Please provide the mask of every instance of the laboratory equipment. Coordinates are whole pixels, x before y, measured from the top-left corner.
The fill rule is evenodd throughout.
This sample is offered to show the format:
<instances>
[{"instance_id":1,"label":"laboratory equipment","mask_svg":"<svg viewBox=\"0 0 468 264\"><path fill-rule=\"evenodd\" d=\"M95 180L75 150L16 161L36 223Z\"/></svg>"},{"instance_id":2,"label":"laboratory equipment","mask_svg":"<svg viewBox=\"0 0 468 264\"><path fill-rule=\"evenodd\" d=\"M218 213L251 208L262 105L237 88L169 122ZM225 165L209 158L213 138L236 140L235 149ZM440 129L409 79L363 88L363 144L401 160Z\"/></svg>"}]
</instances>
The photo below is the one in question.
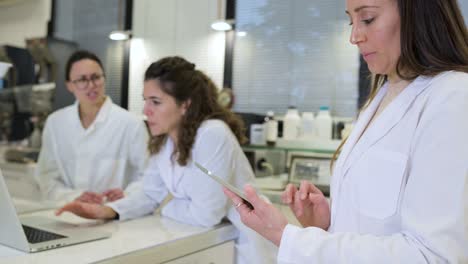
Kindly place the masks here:
<instances>
[{"instance_id":1,"label":"laboratory equipment","mask_svg":"<svg viewBox=\"0 0 468 264\"><path fill-rule=\"evenodd\" d=\"M5 153L5 159L9 161L23 162L28 161L38 156L42 130L48 115L52 112L52 106L55 88L55 82L35 85L26 85L0 90L0 109L6 109L0 116L0 128L2 139L7 140L29 138L29 148L22 147L14 147ZM12 124L17 116L29 116L31 120L16 126ZM31 130L31 124L34 126Z\"/></svg>"},{"instance_id":2,"label":"laboratory equipment","mask_svg":"<svg viewBox=\"0 0 468 264\"><path fill-rule=\"evenodd\" d=\"M325 194L328 195L331 176L330 166L331 160L333 153L305 152L301 153L291 153L291 158L289 174L289 181L296 184L300 184L301 180L306 180L314 184L318 188Z\"/></svg>"},{"instance_id":3,"label":"laboratory equipment","mask_svg":"<svg viewBox=\"0 0 468 264\"><path fill-rule=\"evenodd\" d=\"M269 148L243 147L243 150L253 170L256 177L258 178L276 175L278 175L284 172L286 167L286 153L283 149Z\"/></svg>"}]
</instances>

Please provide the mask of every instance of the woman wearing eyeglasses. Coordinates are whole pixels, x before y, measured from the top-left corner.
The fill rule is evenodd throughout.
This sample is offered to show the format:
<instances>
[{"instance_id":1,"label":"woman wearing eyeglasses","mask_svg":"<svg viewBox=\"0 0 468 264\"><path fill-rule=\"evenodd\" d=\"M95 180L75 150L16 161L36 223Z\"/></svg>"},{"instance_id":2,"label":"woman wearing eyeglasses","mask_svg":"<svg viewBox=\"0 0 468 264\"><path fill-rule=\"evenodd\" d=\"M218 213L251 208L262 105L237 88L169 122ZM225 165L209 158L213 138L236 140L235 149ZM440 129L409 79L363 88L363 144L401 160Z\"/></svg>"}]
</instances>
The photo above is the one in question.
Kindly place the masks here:
<instances>
[{"instance_id":1,"label":"woman wearing eyeglasses","mask_svg":"<svg viewBox=\"0 0 468 264\"><path fill-rule=\"evenodd\" d=\"M148 140L148 134L143 121L115 104L105 93L105 75L101 61L96 55L87 51L76 51L69 59L66 66L66 81L67 89L76 97L76 102L72 105L56 111L48 117L44 130L41 150L38 163L38 184L45 199L66 202L76 200L84 202L101 204L107 201L114 201L124 197L124 192L130 192L137 188L139 178L144 168L147 157L146 145Z\"/></svg>"}]
</instances>

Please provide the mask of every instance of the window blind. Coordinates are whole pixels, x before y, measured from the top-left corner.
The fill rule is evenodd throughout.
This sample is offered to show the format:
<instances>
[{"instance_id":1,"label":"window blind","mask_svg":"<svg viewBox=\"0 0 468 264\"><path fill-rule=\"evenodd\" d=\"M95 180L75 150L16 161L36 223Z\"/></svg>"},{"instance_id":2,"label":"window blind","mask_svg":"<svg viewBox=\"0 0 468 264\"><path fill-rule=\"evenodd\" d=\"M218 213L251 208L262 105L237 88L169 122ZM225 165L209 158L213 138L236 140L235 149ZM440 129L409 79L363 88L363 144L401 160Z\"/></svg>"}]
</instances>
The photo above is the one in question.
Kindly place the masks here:
<instances>
[{"instance_id":1,"label":"window blind","mask_svg":"<svg viewBox=\"0 0 468 264\"><path fill-rule=\"evenodd\" d=\"M316 0L263 0L259 1L237 0L236 13L236 26L237 34L234 47L233 90L236 97L234 109L237 112L249 112L263 114L272 109L278 114L284 114L289 106L296 106L301 111L318 111L320 106L329 106L334 115L351 117L356 114L358 91L359 56L357 48L351 45L348 40L351 29L345 10L345 1L341 0L320 1ZM243 37L239 32L246 32Z\"/></svg>"}]
</instances>

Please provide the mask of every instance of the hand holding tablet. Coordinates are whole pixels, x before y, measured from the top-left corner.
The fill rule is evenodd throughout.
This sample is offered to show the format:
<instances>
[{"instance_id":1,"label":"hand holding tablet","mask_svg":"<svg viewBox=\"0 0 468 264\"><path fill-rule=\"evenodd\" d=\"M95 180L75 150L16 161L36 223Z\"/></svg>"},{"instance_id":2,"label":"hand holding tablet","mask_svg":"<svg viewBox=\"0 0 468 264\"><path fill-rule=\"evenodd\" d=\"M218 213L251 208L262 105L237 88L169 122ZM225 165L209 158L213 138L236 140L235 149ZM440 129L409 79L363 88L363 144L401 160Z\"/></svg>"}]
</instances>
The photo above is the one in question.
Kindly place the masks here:
<instances>
[{"instance_id":1,"label":"hand holding tablet","mask_svg":"<svg viewBox=\"0 0 468 264\"><path fill-rule=\"evenodd\" d=\"M247 206L251 209L253 209L253 208L252 204L248 201L244 194L237 188L226 181L222 178L213 174L213 173L198 163L194 162L197 168L214 180L234 193L240 197Z\"/></svg>"}]
</instances>

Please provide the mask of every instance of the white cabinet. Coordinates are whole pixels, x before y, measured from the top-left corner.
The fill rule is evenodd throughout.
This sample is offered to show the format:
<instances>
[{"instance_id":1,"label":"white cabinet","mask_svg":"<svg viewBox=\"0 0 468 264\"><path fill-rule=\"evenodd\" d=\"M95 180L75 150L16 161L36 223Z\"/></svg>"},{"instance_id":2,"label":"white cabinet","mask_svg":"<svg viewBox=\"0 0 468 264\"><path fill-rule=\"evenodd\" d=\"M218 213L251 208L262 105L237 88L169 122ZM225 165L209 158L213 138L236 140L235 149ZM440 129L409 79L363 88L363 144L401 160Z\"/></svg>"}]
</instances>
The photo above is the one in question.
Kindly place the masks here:
<instances>
[{"instance_id":1,"label":"white cabinet","mask_svg":"<svg viewBox=\"0 0 468 264\"><path fill-rule=\"evenodd\" d=\"M200 251L191 254L168 262L164 262L164 264L234 264L234 241L228 241L228 242Z\"/></svg>"}]
</instances>

